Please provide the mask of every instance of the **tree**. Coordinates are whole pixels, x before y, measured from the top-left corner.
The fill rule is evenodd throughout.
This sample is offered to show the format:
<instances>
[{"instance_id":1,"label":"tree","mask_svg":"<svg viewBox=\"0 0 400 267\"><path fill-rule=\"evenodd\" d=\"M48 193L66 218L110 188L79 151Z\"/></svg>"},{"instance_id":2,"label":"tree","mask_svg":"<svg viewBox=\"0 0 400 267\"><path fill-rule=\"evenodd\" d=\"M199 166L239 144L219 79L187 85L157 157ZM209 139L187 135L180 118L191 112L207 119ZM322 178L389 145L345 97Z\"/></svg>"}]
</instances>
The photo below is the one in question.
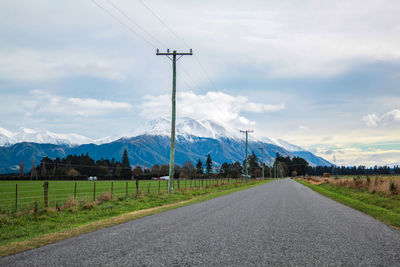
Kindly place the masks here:
<instances>
[{"instance_id":1,"label":"tree","mask_svg":"<svg viewBox=\"0 0 400 267\"><path fill-rule=\"evenodd\" d=\"M151 176L155 177L159 177L161 176L160 173L160 166L158 164L154 164L151 168Z\"/></svg>"},{"instance_id":2,"label":"tree","mask_svg":"<svg viewBox=\"0 0 400 267\"><path fill-rule=\"evenodd\" d=\"M125 148L123 154L122 159L122 163L121 178L128 179L132 177L132 172L131 165L130 165L128 156L127 151Z\"/></svg>"},{"instance_id":3,"label":"tree","mask_svg":"<svg viewBox=\"0 0 400 267\"><path fill-rule=\"evenodd\" d=\"M206 173L209 174L212 172L212 160L210 154L207 155L206 164Z\"/></svg>"},{"instance_id":4,"label":"tree","mask_svg":"<svg viewBox=\"0 0 400 267\"><path fill-rule=\"evenodd\" d=\"M132 174L133 173L134 178L138 179L139 178L143 175L143 171L141 167L140 166L136 166L133 170Z\"/></svg>"},{"instance_id":5,"label":"tree","mask_svg":"<svg viewBox=\"0 0 400 267\"><path fill-rule=\"evenodd\" d=\"M259 165L258 158L254 152L254 150L251 155L248 157L249 169L249 173L253 178L262 176L261 175L260 167Z\"/></svg>"},{"instance_id":6,"label":"tree","mask_svg":"<svg viewBox=\"0 0 400 267\"><path fill-rule=\"evenodd\" d=\"M225 162L221 165L220 171L220 175L221 173L222 177L230 177L228 176L229 174L230 164L229 164Z\"/></svg>"},{"instance_id":7,"label":"tree","mask_svg":"<svg viewBox=\"0 0 400 267\"><path fill-rule=\"evenodd\" d=\"M32 160L31 170L30 172L31 176L31 180L33 180L35 177L37 181L38 176L37 178L37 171L35 165L34 160Z\"/></svg>"},{"instance_id":8,"label":"tree","mask_svg":"<svg viewBox=\"0 0 400 267\"><path fill-rule=\"evenodd\" d=\"M187 161L183 163L182 167L182 171L184 178L191 178L195 175L196 171L195 167L194 166L191 161Z\"/></svg>"},{"instance_id":9,"label":"tree","mask_svg":"<svg viewBox=\"0 0 400 267\"><path fill-rule=\"evenodd\" d=\"M25 176L24 175L24 165L23 161L21 161L19 170L20 176L21 177Z\"/></svg>"},{"instance_id":10,"label":"tree","mask_svg":"<svg viewBox=\"0 0 400 267\"><path fill-rule=\"evenodd\" d=\"M242 164L241 166L240 162L236 162L232 164L231 165L230 169L229 173L230 171L230 176L236 178L241 177L241 176L243 169Z\"/></svg>"},{"instance_id":11,"label":"tree","mask_svg":"<svg viewBox=\"0 0 400 267\"><path fill-rule=\"evenodd\" d=\"M196 173L200 175L202 175L204 171L202 162L199 158L198 161L196 165Z\"/></svg>"}]
</instances>

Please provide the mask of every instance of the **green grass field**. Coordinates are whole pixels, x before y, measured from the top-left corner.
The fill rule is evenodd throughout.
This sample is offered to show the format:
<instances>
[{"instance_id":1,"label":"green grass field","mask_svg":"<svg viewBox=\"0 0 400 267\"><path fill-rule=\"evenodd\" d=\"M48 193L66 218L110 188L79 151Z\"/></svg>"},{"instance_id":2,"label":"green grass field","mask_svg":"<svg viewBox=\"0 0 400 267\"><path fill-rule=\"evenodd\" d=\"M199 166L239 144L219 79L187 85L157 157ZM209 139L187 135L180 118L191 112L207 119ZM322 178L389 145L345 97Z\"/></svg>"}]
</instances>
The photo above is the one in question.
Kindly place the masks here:
<instances>
[{"instance_id":1,"label":"green grass field","mask_svg":"<svg viewBox=\"0 0 400 267\"><path fill-rule=\"evenodd\" d=\"M62 205L68 199L73 199L75 194L75 183L76 185L76 201L84 199L91 201L99 198L100 195L106 192L112 192L114 197L121 197L130 196L136 193L136 184L134 180L124 181L111 181L49 181L49 207L55 207L57 202ZM0 181L0 210L15 210L16 205L16 192L17 190L17 210L21 210L33 207L37 200L39 208L43 208L44 204L44 181ZM160 193L167 191L168 181L139 180L139 192ZM179 180L179 189L185 189L196 188L209 186L213 183L217 183L217 180L192 180ZM175 178L174 189L178 190L178 180ZM236 183L235 179L228 180L224 179L225 182ZM16 189L16 184L18 188Z\"/></svg>"}]
</instances>

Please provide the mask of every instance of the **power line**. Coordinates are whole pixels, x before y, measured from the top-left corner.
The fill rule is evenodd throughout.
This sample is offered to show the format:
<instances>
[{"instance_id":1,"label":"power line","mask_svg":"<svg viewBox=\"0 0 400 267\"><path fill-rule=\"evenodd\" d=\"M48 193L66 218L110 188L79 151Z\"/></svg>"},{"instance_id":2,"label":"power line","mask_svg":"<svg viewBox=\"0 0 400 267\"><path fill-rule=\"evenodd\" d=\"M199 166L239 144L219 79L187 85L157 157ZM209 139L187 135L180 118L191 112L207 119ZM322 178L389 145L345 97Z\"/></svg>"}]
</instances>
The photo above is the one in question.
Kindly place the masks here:
<instances>
[{"instance_id":1,"label":"power line","mask_svg":"<svg viewBox=\"0 0 400 267\"><path fill-rule=\"evenodd\" d=\"M154 48L158 48L155 45L145 38L139 34L133 29L128 25L123 22L106 9L95 1L96 0L91 0L96 6L104 11L104 12L110 16L119 23L123 26L125 27L136 36Z\"/></svg>"},{"instance_id":2,"label":"power line","mask_svg":"<svg viewBox=\"0 0 400 267\"><path fill-rule=\"evenodd\" d=\"M178 34L171 29L152 9L141 0L138 1L157 19L161 24L165 26L165 27L176 39L180 41L188 48L190 48L190 47L186 41L182 38L180 38ZM215 84L211 78L201 62L195 54L195 57L194 57L196 61L204 73L206 77L213 87L217 92L218 90Z\"/></svg>"},{"instance_id":3,"label":"power line","mask_svg":"<svg viewBox=\"0 0 400 267\"><path fill-rule=\"evenodd\" d=\"M114 4L111 0L107 0L108 3L115 9L119 12L126 18L134 24L144 32L151 38L155 41L162 45L162 46L166 46L166 45L149 32L136 22L129 16L123 11Z\"/></svg>"},{"instance_id":4,"label":"power line","mask_svg":"<svg viewBox=\"0 0 400 267\"><path fill-rule=\"evenodd\" d=\"M190 49L190 46L174 32L159 16L148 6L141 0L139 0L140 3L156 18L157 18L158 21L165 26L168 31L175 36L178 40L182 42Z\"/></svg>"}]
</instances>

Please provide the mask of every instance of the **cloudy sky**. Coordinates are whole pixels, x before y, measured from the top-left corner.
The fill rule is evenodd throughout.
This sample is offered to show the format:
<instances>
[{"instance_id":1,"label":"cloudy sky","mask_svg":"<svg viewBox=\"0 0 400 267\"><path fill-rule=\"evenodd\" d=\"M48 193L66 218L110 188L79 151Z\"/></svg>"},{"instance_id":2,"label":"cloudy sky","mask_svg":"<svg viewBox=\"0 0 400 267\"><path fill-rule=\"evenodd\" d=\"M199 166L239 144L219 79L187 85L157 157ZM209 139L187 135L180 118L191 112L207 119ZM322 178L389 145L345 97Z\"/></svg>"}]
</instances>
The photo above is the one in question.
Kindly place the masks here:
<instances>
[{"instance_id":1,"label":"cloudy sky","mask_svg":"<svg viewBox=\"0 0 400 267\"><path fill-rule=\"evenodd\" d=\"M27 1L3 0L0 5L0 127L15 131L22 127L65 133L76 133L94 138L125 134L143 122L161 116L168 115L169 96L171 92L171 63L167 58L155 55L156 47L165 52L167 48L185 52L192 48L195 56L186 56L178 61L178 115L224 122L238 128L254 129L258 135L280 138L304 147L331 161L335 154L338 164L351 165L400 164L400 15L400 2L396 0L339 0L335 1L307 0L251 1L185 0L81 0L57 1L47 0Z\"/></svg>"}]
</instances>

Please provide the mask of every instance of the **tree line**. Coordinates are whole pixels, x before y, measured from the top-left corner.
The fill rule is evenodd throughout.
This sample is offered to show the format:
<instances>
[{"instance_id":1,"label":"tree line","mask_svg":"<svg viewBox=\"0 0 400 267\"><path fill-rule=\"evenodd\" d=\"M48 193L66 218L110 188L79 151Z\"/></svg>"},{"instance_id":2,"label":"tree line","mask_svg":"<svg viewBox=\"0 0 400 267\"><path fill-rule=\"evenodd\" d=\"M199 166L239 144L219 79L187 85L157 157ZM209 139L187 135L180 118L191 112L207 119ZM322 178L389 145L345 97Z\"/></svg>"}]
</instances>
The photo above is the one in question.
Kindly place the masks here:
<instances>
[{"instance_id":1,"label":"tree line","mask_svg":"<svg viewBox=\"0 0 400 267\"><path fill-rule=\"evenodd\" d=\"M44 178L66 178L85 179L90 176L95 176L101 179L150 179L154 177L169 176L169 164L155 164L151 167L147 168L140 166L131 167L126 148L123 152L121 162L114 159L101 159L96 161L90 157L88 153L79 155L70 155L64 158L51 159L48 157L43 157L38 166L32 165L31 170L28 175L33 179ZM266 177L279 177L312 175L321 176L325 173L330 173L333 175L355 175L378 174L400 174L400 169L398 166L391 168L387 166L376 166L368 168L364 166L343 167L335 166L310 166L306 160L300 157L285 157L277 153L274 163L270 167L261 161L253 151L248 157L248 173L250 178L262 177L262 168ZM229 163L225 162L219 166L215 166L209 153L204 163L199 158L195 166L191 161L186 161L180 166L175 164L174 178L214 178L218 177L231 178L237 178L242 176L245 172L246 161ZM21 162L20 171L20 176L24 176L23 167L23 162Z\"/></svg>"}]
</instances>

